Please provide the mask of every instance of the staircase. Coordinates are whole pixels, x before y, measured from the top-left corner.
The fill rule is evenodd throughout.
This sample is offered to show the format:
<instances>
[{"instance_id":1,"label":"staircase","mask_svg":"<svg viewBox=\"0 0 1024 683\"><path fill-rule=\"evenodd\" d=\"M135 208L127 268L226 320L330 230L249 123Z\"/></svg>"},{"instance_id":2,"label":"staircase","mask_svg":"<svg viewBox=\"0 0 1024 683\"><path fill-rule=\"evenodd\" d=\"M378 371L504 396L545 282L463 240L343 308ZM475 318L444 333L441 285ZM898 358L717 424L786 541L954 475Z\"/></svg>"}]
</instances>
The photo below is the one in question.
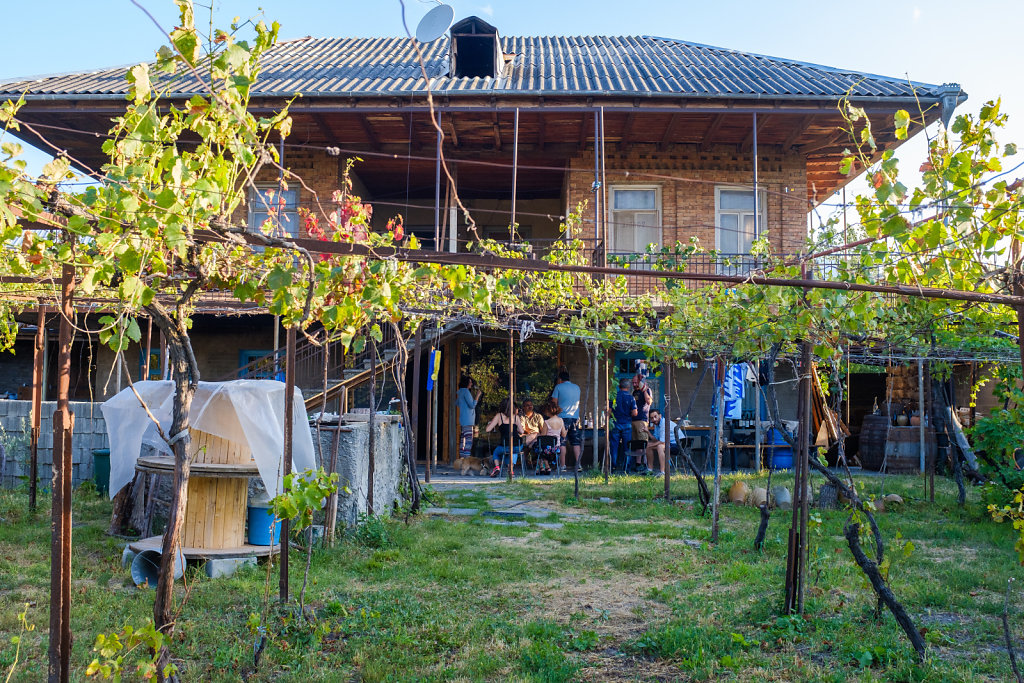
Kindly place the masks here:
<instances>
[{"instance_id":1,"label":"staircase","mask_svg":"<svg viewBox=\"0 0 1024 683\"><path fill-rule=\"evenodd\" d=\"M345 354L340 343L329 344L326 349L303 338L296 344L295 359L295 383L302 393L307 411L319 410L324 402L324 360L327 356L327 383L326 400L329 407L337 401L336 411L342 412L348 408L346 399L352 391L371 378L371 352L369 344L358 354ZM284 382L285 349L281 348L253 361L216 380L225 381L239 379L276 379ZM398 347L392 327L384 327L382 340L377 343L377 355L376 374L390 373L398 353ZM423 336L424 346L446 340L454 331L454 326L440 328L432 327L425 330Z\"/></svg>"}]
</instances>

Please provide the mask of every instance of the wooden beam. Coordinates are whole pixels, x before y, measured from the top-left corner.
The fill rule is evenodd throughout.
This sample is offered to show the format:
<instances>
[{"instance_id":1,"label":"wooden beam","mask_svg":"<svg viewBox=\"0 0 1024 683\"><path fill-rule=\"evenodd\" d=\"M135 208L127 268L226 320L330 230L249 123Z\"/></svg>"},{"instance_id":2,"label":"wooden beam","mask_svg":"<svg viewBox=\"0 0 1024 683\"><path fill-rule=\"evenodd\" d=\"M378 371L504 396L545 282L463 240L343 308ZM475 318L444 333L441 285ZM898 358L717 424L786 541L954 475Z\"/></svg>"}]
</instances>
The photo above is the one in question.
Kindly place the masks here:
<instances>
[{"instance_id":1,"label":"wooden beam","mask_svg":"<svg viewBox=\"0 0 1024 683\"><path fill-rule=\"evenodd\" d=\"M455 119L456 115L455 112L451 112L448 116L445 122L448 126L448 134L451 140L452 147L458 147L459 145L458 133L455 124Z\"/></svg>"},{"instance_id":2,"label":"wooden beam","mask_svg":"<svg viewBox=\"0 0 1024 683\"><path fill-rule=\"evenodd\" d=\"M805 131L813 119L813 115L806 115L808 116L803 116L784 141L782 146L785 151L791 148Z\"/></svg>"},{"instance_id":3,"label":"wooden beam","mask_svg":"<svg viewBox=\"0 0 1024 683\"><path fill-rule=\"evenodd\" d=\"M846 130L838 130L826 139L815 144L805 145L799 149L802 154L807 155L836 145L849 135Z\"/></svg>"},{"instance_id":4,"label":"wooden beam","mask_svg":"<svg viewBox=\"0 0 1024 683\"><path fill-rule=\"evenodd\" d=\"M360 115L358 118L369 143L370 147L374 150L379 149L380 143L371 123L365 115Z\"/></svg>"},{"instance_id":5,"label":"wooden beam","mask_svg":"<svg viewBox=\"0 0 1024 683\"><path fill-rule=\"evenodd\" d=\"M323 135L328 144L336 144L340 142L339 138L332 128L324 115L320 113L314 113L312 118Z\"/></svg>"},{"instance_id":6,"label":"wooden beam","mask_svg":"<svg viewBox=\"0 0 1024 683\"><path fill-rule=\"evenodd\" d=\"M635 112L629 112L626 117L621 137L621 147L624 149L628 149L629 145L629 138L636 116Z\"/></svg>"},{"instance_id":7,"label":"wooden beam","mask_svg":"<svg viewBox=\"0 0 1024 683\"><path fill-rule=\"evenodd\" d=\"M539 115L538 122L538 135L537 150L544 151L546 140L546 118L543 113Z\"/></svg>"},{"instance_id":8,"label":"wooden beam","mask_svg":"<svg viewBox=\"0 0 1024 683\"><path fill-rule=\"evenodd\" d=\"M707 151L712 143L712 138L716 135L724 120L725 114L717 114L711 122L708 128L705 132L700 147L701 151Z\"/></svg>"},{"instance_id":9,"label":"wooden beam","mask_svg":"<svg viewBox=\"0 0 1024 683\"><path fill-rule=\"evenodd\" d=\"M672 115L659 145L659 151L665 151L673 141L677 134L677 129L679 124L684 118L679 114L677 113Z\"/></svg>"},{"instance_id":10,"label":"wooden beam","mask_svg":"<svg viewBox=\"0 0 1024 683\"><path fill-rule=\"evenodd\" d=\"M740 146L741 151L745 152L751 150L752 148L755 126L751 125L749 130ZM756 128L759 139L770 117L767 114L758 115Z\"/></svg>"},{"instance_id":11,"label":"wooden beam","mask_svg":"<svg viewBox=\"0 0 1024 683\"><path fill-rule=\"evenodd\" d=\"M496 150L501 151L502 147L502 142L498 117L497 112L492 112L492 124L494 139L494 145Z\"/></svg>"}]
</instances>

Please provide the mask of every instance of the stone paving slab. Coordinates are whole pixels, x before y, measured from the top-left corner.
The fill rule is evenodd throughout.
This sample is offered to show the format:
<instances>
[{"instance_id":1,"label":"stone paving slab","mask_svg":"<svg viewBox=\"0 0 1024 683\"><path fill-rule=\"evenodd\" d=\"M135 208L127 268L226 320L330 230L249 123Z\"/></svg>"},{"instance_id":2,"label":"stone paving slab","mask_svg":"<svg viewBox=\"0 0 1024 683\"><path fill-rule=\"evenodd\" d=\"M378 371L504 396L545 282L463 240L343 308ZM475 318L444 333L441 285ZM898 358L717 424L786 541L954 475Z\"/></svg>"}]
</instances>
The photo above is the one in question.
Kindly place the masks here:
<instances>
[{"instance_id":1,"label":"stone paving slab","mask_svg":"<svg viewBox=\"0 0 1024 683\"><path fill-rule=\"evenodd\" d=\"M480 513L480 510L476 508L463 508L455 507L451 508L430 507L423 509L423 514L435 516L475 516Z\"/></svg>"}]
</instances>

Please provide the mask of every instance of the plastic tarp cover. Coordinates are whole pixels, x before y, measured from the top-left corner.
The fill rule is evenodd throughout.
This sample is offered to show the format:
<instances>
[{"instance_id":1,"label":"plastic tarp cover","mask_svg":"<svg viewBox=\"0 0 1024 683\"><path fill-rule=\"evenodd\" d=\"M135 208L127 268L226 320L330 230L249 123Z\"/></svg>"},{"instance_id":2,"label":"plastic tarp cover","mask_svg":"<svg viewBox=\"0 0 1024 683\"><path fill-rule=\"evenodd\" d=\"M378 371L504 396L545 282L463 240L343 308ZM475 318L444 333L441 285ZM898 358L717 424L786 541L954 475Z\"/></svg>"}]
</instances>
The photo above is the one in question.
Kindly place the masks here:
<instances>
[{"instance_id":1,"label":"plastic tarp cover","mask_svg":"<svg viewBox=\"0 0 1024 683\"><path fill-rule=\"evenodd\" d=\"M189 417L190 427L230 441L248 444L269 496L276 496L282 489L283 471L285 384L279 381L245 379L226 382L199 382L192 404ZM132 389L128 388L103 403L101 408L109 435L110 451L110 479L109 494L111 498L133 479L136 464L144 443L167 455L174 455ZM169 439L171 435L174 382L168 381L136 381L134 387ZM293 405L293 471L302 471L316 467L311 434L301 392L296 387Z\"/></svg>"}]
</instances>

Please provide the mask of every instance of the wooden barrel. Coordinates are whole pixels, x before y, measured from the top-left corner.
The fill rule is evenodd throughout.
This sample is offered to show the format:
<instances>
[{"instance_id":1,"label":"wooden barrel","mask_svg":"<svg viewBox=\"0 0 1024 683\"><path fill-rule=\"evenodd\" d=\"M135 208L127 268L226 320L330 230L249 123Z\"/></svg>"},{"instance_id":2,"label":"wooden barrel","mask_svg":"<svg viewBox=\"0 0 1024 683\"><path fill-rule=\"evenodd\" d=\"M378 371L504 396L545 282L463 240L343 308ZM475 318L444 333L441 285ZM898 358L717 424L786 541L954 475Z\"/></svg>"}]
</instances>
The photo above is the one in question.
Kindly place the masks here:
<instances>
[{"instance_id":1,"label":"wooden barrel","mask_svg":"<svg viewBox=\"0 0 1024 683\"><path fill-rule=\"evenodd\" d=\"M896 473L918 472L920 463L920 428L915 426L891 426L888 416L867 415L864 419L860 435L859 455L863 468L871 470L881 470L884 461L887 472ZM934 428L925 426L925 444L926 468L930 468L934 462L937 451L937 442Z\"/></svg>"},{"instance_id":2,"label":"wooden barrel","mask_svg":"<svg viewBox=\"0 0 1024 683\"><path fill-rule=\"evenodd\" d=\"M248 472L233 473L229 470L217 476L190 476L188 486L188 496L184 520L181 530L181 546L188 548L217 549L237 547L245 544L245 521L247 506ZM246 445L228 441L204 432L192 430L189 451L193 462L230 465L249 466L252 461L251 451Z\"/></svg>"},{"instance_id":3,"label":"wooden barrel","mask_svg":"<svg viewBox=\"0 0 1024 683\"><path fill-rule=\"evenodd\" d=\"M889 416L869 414L864 416L859 438L859 457L862 465L865 469L876 470L880 469L885 453L886 431L889 425Z\"/></svg>"}]
</instances>

